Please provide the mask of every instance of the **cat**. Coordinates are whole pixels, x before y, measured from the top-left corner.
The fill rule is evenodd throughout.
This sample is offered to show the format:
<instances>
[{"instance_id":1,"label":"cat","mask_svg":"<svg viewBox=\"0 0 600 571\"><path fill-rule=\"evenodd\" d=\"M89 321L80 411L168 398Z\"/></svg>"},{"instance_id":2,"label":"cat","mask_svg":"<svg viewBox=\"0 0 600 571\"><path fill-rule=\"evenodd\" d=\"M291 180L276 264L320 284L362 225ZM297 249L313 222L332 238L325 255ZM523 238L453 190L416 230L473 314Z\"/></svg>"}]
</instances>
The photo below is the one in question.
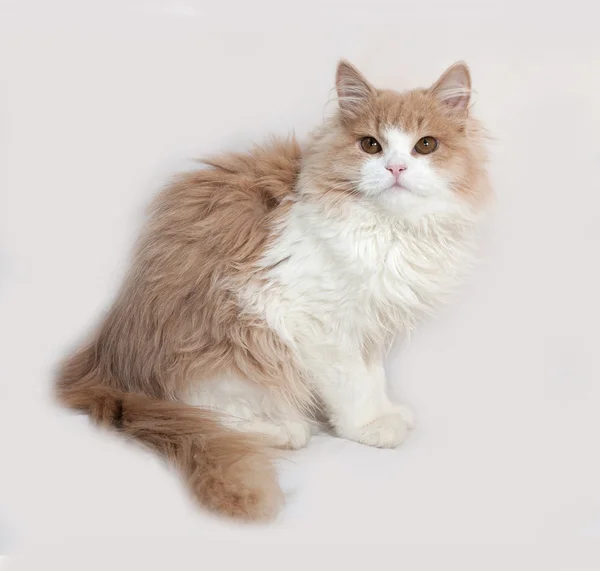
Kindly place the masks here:
<instances>
[{"instance_id":1,"label":"cat","mask_svg":"<svg viewBox=\"0 0 600 571\"><path fill-rule=\"evenodd\" d=\"M419 320L443 302L468 269L478 216L492 191L488 182L484 130L470 112L471 78L466 63L454 63L431 87L402 92L377 89L351 64L341 60L336 73L337 108L301 147L294 138L275 139L246 153L228 154L207 159L204 168L179 176L160 193L153 204L131 268L114 303L89 341L62 363L55 384L56 397L65 406L87 413L93 421L130 437L158 452L179 469L195 498L212 511L247 520L272 520L280 511L284 501L273 462L276 450L306 446L317 417L324 414L334 435L368 445L387 448L400 446L414 422L411 411L387 398L384 359L396 334L410 332Z\"/></svg>"}]
</instances>

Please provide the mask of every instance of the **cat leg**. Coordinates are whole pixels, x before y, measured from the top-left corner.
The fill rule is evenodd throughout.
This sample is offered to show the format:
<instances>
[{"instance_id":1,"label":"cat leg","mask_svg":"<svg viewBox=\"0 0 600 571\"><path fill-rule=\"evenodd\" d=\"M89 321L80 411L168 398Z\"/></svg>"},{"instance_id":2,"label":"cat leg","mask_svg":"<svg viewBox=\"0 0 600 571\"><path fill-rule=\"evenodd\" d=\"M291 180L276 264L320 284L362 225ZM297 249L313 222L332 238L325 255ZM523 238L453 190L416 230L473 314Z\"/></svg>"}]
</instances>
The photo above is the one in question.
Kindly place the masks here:
<instances>
[{"instance_id":1,"label":"cat leg","mask_svg":"<svg viewBox=\"0 0 600 571\"><path fill-rule=\"evenodd\" d=\"M298 449L307 445L311 435L311 424L302 420L292 420L286 419L274 420L255 417L255 418L233 423L230 426L235 429L244 432L260 434L267 437L273 447L286 449Z\"/></svg>"},{"instance_id":2,"label":"cat leg","mask_svg":"<svg viewBox=\"0 0 600 571\"><path fill-rule=\"evenodd\" d=\"M204 381L198 384L189 403L221 413L224 425L243 432L259 434L266 437L274 448L298 449L306 445L312 433L312 423L304 417L292 406L260 386L241 378L229 378Z\"/></svg>"},{"instance_id":3,"label":"cat leg","mask_svg":"<svg viewBox=\"0 0 600 571\"><path fill-rule=\"evenodd\" d=\"M386 448L393 448L401 444L406 438L409 430L414 424L414 416L407 407L392 403L388 397L386 389L386 376L382 361L367 367L359 351L342 355L335 351L330 351L318 359L311 358L306 360L310 366L316 389L322 398L331 424L336 434L344 438L372 446Z\"/></svg>"}]
</instances>

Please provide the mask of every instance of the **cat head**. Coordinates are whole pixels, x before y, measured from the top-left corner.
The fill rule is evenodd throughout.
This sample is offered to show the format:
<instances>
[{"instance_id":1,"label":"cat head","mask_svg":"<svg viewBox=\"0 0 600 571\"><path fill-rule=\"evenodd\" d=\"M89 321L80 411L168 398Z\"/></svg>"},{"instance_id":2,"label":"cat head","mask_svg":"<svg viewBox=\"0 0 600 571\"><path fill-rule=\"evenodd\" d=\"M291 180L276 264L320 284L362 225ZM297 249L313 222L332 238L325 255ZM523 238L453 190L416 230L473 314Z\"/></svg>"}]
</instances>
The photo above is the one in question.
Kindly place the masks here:
<instances>
[{"instance_id":1,"label":"cat head","mask_svg":"<svg viewBox=\"0 0 600 571\"><path fill-rule=\"evenodd\" d=\"M314 136L305 156L302 185L310 193L326 195L338 201L346 198L368 203L400 218L413 219L424 215L450 211L478 203L486 190L485 163L481 129L470 113L471 79L467 64L460 62L448 68L430 88L401 92L377 89L350 63L342 60L337 67L336 84L338 111Z\"/></svg>"}]
</instances>

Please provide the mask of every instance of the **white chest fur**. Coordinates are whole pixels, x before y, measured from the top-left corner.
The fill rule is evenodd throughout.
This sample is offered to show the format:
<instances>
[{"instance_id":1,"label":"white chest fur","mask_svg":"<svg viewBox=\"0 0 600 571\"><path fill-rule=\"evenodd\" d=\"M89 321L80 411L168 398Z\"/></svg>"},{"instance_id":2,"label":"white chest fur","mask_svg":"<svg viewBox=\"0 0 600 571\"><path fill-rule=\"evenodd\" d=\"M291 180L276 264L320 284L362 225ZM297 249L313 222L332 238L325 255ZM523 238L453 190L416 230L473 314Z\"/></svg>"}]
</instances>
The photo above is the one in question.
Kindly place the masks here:
<instances>
[{"instance_id":1,"label":"white chest fur","mask_svg":"<svg viewBox=\"0 0 600 571\"><path fill-rule=\"evenodd\" d=\"M320 205L300 201L295 203L284 221L279 235L261 261L261 267L268 268L266 280L243 293L243 302L246 307L264 317L270 326L289 342L296 344L305 339L322 338L348 349L361 350L366 343L385 344L399 330L411 330L418 317L438 305L453 288L469 259L469 247L473 231L472 219L467 210L424 217L417 222L407 223L376 212L359 204L349 204L342 216L327 216Z\"/></svg>"}]
</instances>

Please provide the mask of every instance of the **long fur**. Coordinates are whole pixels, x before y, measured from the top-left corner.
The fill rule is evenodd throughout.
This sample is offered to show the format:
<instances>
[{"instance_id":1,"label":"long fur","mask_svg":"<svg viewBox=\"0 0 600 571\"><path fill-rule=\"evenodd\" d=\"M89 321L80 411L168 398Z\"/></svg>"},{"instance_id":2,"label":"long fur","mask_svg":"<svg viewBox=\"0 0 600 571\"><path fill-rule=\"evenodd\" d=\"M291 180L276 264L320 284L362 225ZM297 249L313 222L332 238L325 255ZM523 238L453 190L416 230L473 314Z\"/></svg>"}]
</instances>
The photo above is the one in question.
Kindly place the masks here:
<instances>
[{"instance_id":1,"label":"long fur","mask_svg":"<svg viewBox=\"0 0 600 571\"><path fill-rule=\"evenodd\" d=\"M156 198L128 275L115 302L90 340L63 363L56 382L57 397L65 406L85 412L96 422L133 438L168 458L180 471L195 496L209 509L248 520L274 518L283 502L272 461L272 448L297 448L307 443L317 411L324 412L337 435L374 446L397 447L412 424L411 412L386 398L383 359L395 333L410 331L422 315L433 310L457 284L468 261L476 213L488 191L481 129L467 109L471 79L463 63L450 69L432 88L402 93L374 89L349 63L338 66L339 111L314 133L303 150L294 139L274 140L249 152L206 159L206 168L179 177ZM410 153L415 137L438 136L440 149L426 159ZM392 190L386 161L405 161L404 190ZM385 153L366 156L356 141L367 134L385 142Z\"/></svg>"}]
</instances>

